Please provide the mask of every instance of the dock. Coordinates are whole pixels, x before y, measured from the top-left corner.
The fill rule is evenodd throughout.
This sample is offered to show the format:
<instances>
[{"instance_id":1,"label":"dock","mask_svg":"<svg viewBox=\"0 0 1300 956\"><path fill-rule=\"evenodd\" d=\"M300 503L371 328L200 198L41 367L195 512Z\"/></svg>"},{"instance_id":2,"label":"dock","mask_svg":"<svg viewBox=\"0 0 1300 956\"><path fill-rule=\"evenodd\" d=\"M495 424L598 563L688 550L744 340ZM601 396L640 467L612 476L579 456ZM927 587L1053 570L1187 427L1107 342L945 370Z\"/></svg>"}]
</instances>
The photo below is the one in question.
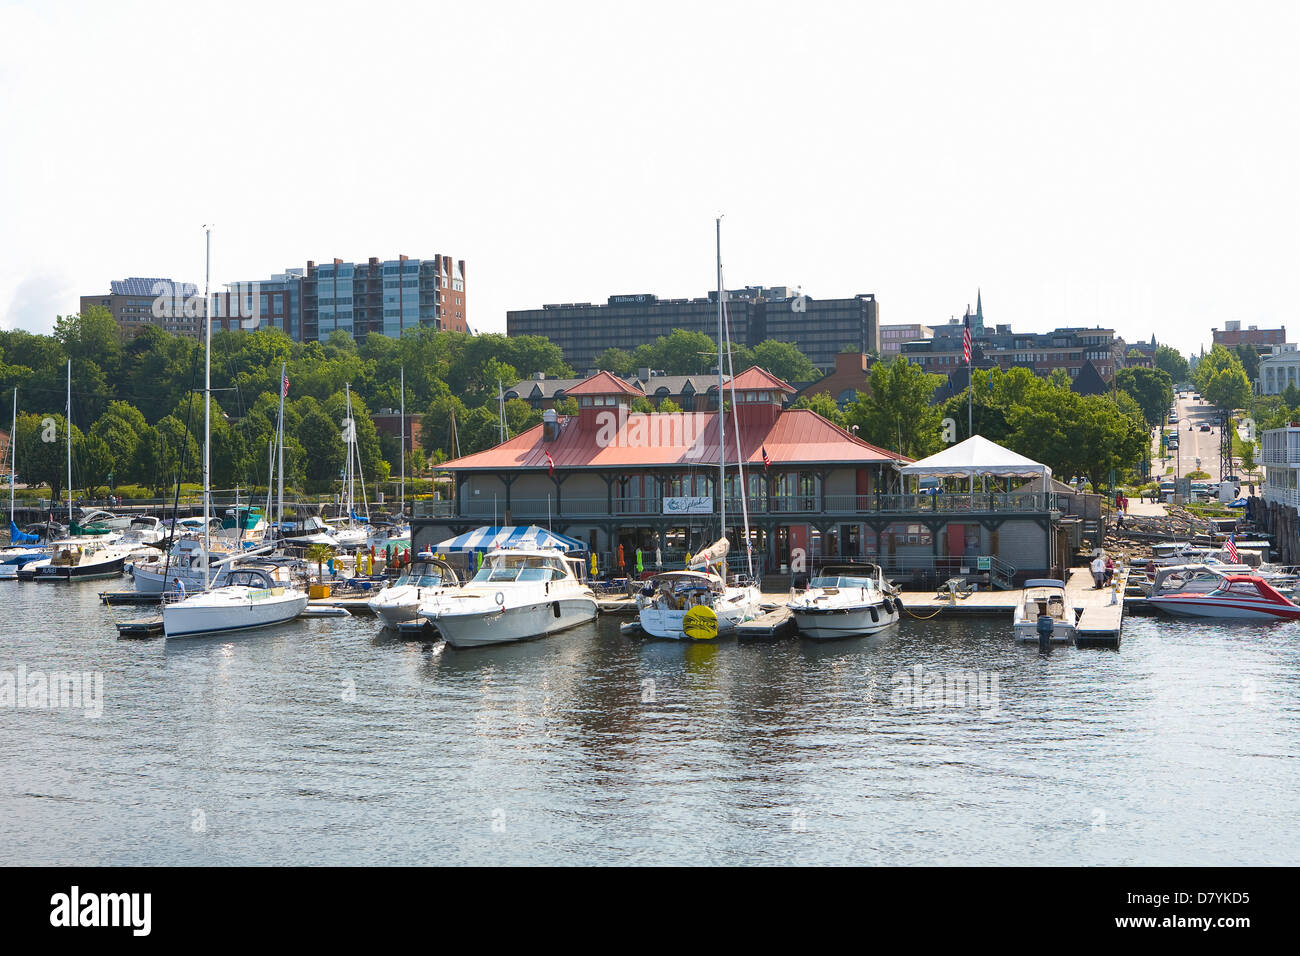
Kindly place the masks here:
<instances>
[{"instance_id":1,"label":"dock","mask_svg":"<svg viewBox=\"0 0 1300 956\"><path fill-rule=\"evenodd\" d=\"M597 602L600 613L621 614L634 614L638 611L635 597L625 596L613 598L599 598Z\"/></svg>"},{"instance_id":2,"label":"dock","mask_svg":"<svg viewBox=\"0 0 1300 956\"><path fill-rule=\"evenodd\" d=\"M737 628L737 637L741 639L773 639L785 636L794 632L796 627L792 612L784 606L780 606L750 621L740 624Z\"/></svg>"}]
</instances>

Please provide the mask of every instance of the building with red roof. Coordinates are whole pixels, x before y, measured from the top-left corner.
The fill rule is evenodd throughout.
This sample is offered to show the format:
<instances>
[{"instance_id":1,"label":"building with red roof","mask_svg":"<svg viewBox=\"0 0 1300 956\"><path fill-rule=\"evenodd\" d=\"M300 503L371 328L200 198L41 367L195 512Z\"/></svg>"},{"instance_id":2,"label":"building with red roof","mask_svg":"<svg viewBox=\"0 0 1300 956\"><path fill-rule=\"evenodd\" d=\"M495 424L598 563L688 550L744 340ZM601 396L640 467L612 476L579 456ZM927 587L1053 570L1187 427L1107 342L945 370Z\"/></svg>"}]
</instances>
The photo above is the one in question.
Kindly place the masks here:
<instances>
[{"instance_id":1,"label":"building with red roof","mask_svg":"<svg viewBox=\"0 0 1300 956\"><path fill-rule=\"evenodd\" d=\"M419 551L481 525L534 523L583 540L606 570L616 563L620 545L628 569L640 547L647 572L652 571L656 549L668 567L719 537L718 464L725 438L727 536L743 566L742 480L735 462L742 462L752 548L761 574L828 558L873 557L895 570L959 571L978 554L1005 555L1021 550L1050 553L1040 538L1055 533L1049 503L1039 501L1030 512L995 494L935 496L905 488L898 470L909 458L864 441L809 409L782 408L793 387L760 368L750 368L735 377L733 410L729 385L725 432L716 412L636 413L627 408L643 391L604 371L567 390L580 406L575 417L546 410L543 422L496 446L442 464L454 478L452 500L417 501L412 521L413 545Z\"/></svg>"}]
</instances>

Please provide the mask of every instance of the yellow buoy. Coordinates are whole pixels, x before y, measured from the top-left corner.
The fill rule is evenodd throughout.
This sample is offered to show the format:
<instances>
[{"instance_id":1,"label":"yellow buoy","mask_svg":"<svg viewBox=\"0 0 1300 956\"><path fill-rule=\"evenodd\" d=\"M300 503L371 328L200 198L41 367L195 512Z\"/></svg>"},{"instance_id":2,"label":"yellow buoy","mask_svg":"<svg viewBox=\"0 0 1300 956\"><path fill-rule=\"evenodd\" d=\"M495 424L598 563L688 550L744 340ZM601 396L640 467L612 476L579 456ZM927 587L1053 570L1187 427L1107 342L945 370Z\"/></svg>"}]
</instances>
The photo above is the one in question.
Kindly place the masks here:
<instances>
[{"instance_id":1,"label":"yellow buoy","mask_svg":"<svg viewBox=\"0 0 1300 956\"><path fill-rule=\"evenodd\" d=\"M683 630L686 636L694 640L711 640L716 639L718 632L718 625L716 613L708 605L699 605L690 609L683 617Z\"/></svg>"}]
</instances>

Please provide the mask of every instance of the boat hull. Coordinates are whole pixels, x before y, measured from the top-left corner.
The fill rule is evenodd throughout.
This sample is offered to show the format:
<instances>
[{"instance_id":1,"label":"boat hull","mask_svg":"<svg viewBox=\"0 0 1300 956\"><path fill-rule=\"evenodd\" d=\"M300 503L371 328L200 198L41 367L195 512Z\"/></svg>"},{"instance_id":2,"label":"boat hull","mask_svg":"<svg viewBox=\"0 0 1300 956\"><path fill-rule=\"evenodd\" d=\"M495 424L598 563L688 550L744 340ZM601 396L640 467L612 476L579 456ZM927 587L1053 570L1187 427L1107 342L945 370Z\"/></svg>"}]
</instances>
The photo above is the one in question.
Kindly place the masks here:
<instances>
[{"instance_id":1,"label":"boat hull","mask_svg":"<svg viewBox=\"0 0 1300 956\"><path fill-rule=\"evenodd\" d=\"M684 619L689 609L667 609L652 605L639 608L638 621L643 631L650 636L661 639L691 641L699 640L684 632ZM727 636L735 633L738 627L762 613L759 607L760 597L755 591L734 601L722 600L712 605L717 617L717 637Z\"/></svg>"},{"instance_id":2,"label":"boat hull","mask_svg":"<svg viewBox=\"0 0 1300 956\"><path fill-rule=\"evenodd\" d=\"M897 623L901 616L894 603L888 600L866 605L855 605L838 608L801 608L794 605L787 605L793 613L797 628L802 635L817 640L826 640L847 638L877 633Z\"/></svg>"},{"instance_id":3,"label":"boat hull","mask_svg":"<svg viewBox=\"0 0 1300 956\"><path fill-rule=\"evenodd\" d=\"M1219 598L1207 600L1197 595L1191 595L1184 597L1149 597L1146 604L1178 617L1237 620L1277 621L1282 620L1300 620L1300 608L1279 604L1243 602L1235 602Z\"/></svg>"},{"instance_id":4,"label":"boat hull","mask_svg":"<svg viewBox=\"0 0 1300 956\"><path fill-rule=\"evenodd\" d=\"M288 622L297 617L307 607L308 597L300 591L280 595L272 595L260 600L243 601L222 606L201 602L190 604L184 601L165 605L163 609L164 634L169 639L215 635L245 631Z\"/></svg>"},{"instance_id":5,"label":"boat hull","mask_svg":"<svg viewBox=\"0 0 1300 956\"><path fill-rule=\"evenodd\" d=\"M594 598L576 596L539 602L531 602L486 613L480 611L454 612L446 610L421 611L419 615L432 621L447 644L459 648L466 648L524 641L542 637L593 621L599 609Z\"/></svg>"},{"instance_id":6,"label":"boat hull","mask_svg":"<svg viewBox=\"0 0 1300 956\"><path fill-rule=\"evenodd\" d=\"M99 580L119 577L123 572L126 554L103 561L94 561L76 565L56 565L51 562L43 564L34 570L34 580L41 582L65 582Z\"/></svg>"},{"instance_id":7,"label":"boat hull","mask_svg":"<svg viewBox=\"0 0 1300 956\"><path fill-rule=\"evenodd\" d=\"M1015 623L1013 627L1015 636L1018 641L1029 643L1038 643L1039 638L1036 622L1019 621ZM1053 623L1051 642L1065 644L1074 642L1076 635L1076 628L1072 625L1058 620Z\"/></svg>"}]
</instances>

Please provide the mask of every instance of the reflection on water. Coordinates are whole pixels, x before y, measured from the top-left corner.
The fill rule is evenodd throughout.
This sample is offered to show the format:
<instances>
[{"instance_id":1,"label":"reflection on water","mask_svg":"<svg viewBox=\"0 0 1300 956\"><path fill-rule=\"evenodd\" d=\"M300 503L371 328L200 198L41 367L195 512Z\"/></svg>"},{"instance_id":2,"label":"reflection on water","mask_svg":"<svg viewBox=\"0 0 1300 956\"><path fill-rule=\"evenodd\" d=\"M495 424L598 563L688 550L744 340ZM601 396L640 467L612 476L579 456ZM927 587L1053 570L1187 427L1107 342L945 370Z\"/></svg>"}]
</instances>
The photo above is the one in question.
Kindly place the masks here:
<instances>
[{"instance_id":1,"label":"reflection on water","mask_svg":"<svg viewBox=\"0 0 1300 956\"><path fill-rule=\"evenodd\" d=\"M431 640L404 640L367 618L310 620L237 637L183 641L119 641L93 586L6 585L10 612L0 624L0 673L29 669L96 671L104 674L104 716L93 721L72 710L0 707L0 856L7 863L673 863L1295 863L1297 846L1291 810L1298 787L1300 625L1232 626L1131 617L1120 651L1057 649L1047 658L1012 640L1006 621L914 620L872 637L833 642L681 644L623 637L616 617L528 644L458 651Z\"/></svg>"}]
</instances>

